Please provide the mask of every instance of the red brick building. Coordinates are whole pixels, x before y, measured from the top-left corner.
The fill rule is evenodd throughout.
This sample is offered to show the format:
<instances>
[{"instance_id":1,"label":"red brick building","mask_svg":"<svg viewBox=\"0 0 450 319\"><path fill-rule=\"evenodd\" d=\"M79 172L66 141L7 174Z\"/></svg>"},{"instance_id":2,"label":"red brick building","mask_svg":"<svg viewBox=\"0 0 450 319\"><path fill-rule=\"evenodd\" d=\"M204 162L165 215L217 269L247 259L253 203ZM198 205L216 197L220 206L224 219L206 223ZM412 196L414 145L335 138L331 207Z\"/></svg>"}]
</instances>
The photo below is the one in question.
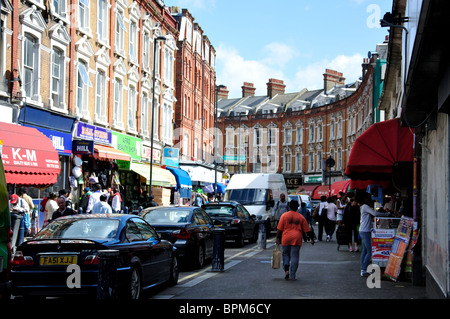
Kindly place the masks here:
<instances>
[{"instance_id":1,"label":"red brick building","mask_svg":"<svg viewBox=\"0 0 450 319\"><path fill-rule=\"evenodd\" d=\"M372 115L373 70L366 60L363 66L364 75L362 79L347 85L342 73L327 69L324 74L324 88L310 91L306 89L299 92L286 93L284 81L276 79L268 79L266 96L255 96L253 84L245 82L242 87L242 98L229 99L226 88L220 90L218 96L218 127L222 134L223 144L221 148L224 166L230 173L249 172L283 173L289 188L297 188L302 185L316 185L324 182L331 174L331 182L342 180L348 158L354 141L372 122ZM325 160L331 156L335 161L335 165L325 176Z\"/></svg>"}]
</instances>

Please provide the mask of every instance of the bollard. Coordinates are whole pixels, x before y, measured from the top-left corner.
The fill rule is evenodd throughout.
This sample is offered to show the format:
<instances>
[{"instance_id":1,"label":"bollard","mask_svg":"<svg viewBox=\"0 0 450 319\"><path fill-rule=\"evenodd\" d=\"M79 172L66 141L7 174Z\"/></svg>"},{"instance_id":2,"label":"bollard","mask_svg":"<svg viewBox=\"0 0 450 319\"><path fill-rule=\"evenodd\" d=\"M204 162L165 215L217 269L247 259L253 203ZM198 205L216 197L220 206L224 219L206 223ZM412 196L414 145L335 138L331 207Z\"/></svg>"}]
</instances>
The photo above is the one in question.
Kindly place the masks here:
<instances>
[{"instance_id":1,"label":"bollard","mask_svg":"<svg viewBox=\"0 0 450 319\"><path fill-rule=\"evenodd\" d=\"M261 249L266 249L266 230L265 223L263 222L261 222L259 226L258 239L258 247Z\"/></svg>"},{"instance_id":2,"label":"bollard","mask_svg":"<svg viewBox=\"0 0 450 319\"><path fill-rule=\"evenodd\" d=\"M214 244L213 250L212 267L212 271L224 271L224 260L225 238L225 230L221 228L216 228L213 230Z\"/></svg>"},{"instance_id":3,"label":"bollard","mask_svg":"<svg viewBox=\"0 0 450 319\"><path fill-rule=\"evenodd\" d=\"M98 276L97 299L117 299L118 293L118 285L117 270L119 262L119 250L99 250L98 255L99 261Z\"/></svg>"}]
</instances>

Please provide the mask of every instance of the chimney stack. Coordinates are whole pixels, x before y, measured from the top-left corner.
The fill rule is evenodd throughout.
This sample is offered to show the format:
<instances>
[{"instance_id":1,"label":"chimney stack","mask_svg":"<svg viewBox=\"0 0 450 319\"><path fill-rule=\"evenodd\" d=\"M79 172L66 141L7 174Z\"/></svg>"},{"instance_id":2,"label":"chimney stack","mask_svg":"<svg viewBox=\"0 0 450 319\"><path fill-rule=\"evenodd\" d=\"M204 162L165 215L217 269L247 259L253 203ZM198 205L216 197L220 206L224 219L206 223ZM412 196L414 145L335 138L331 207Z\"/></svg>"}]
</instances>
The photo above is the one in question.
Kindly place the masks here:
<instances>
[{"instance_id":1,"label":"chimney stack","mask_svg":"<svg viewBox=\"0 0 450 319\"><path fill-rule=\"evenodd\" d=\"M224 100L228 99L228 97L229 91L228 91L226 86L224 87L218 87L217 94L217 99L219 100L224 99Z\"/></svg>"},{"instance_id":2,"label":"chimney stack","mask_svg":"<svg viewBox=\"0 0 450 319\"><path fill-rule=\"evenodd\" d=\"M328 69L326 69L324 75L323 73L324 79L324 88L325 92L327 92L336 85L344 85L345 83L345 78L343 77L343 73L334 70Z\"/></svg>"},{"instance_id":3,"label":"chimney stack","mask_svg":"<svg viewBox=\"0 0 450 319\"><path fill-rule=\"evenodd\" d=\"M279 94L285 94L285 88L286 86L282 80L275 79L271 78L267 84L267 95L271 98L276 95Z\"/></svg>"},{"instance_id":4,"label":"chimney stack","mask_svg":"<svg viewBox=\"0 0 450 319\"><path fill-rule=\"evenodd\" d=\"M254 96L256 88L254 88L254 83L244 82L242 87L242 97L244 98L248 96Z\"/></svg>"}]
</instances>

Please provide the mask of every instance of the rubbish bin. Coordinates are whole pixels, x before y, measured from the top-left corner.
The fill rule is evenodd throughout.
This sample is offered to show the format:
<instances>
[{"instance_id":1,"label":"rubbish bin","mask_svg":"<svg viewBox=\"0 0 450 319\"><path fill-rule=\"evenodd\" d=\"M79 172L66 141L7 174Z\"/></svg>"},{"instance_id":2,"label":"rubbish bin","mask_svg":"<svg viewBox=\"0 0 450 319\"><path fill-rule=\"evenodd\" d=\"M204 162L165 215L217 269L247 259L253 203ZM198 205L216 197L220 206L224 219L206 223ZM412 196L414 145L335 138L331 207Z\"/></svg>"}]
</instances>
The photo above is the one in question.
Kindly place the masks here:
<instances>
[{"instance_id":1,"label":"rubbish bin","mask_svg":"<svg viewBox=\"0 0 450 319\"><path fill-rule=\"evenodd\" d=\"M212 271L224 271L224 265L225 233L225 229L219 228L215 228L213 231L214 243L213 252L212 267Z\"/></svg>"},{"instance_id":2,"label":"rubbish bin","mask_svg":"<svg viewBox=\"0 0 450 319\"><path fill-rule=\"evenodd\" d=\"M98 257L99 261L98 276L97 299L117 299L118 293L118 285L117 270L119 262L119 250L98 250Z\"/></svg>"}]
</instances>

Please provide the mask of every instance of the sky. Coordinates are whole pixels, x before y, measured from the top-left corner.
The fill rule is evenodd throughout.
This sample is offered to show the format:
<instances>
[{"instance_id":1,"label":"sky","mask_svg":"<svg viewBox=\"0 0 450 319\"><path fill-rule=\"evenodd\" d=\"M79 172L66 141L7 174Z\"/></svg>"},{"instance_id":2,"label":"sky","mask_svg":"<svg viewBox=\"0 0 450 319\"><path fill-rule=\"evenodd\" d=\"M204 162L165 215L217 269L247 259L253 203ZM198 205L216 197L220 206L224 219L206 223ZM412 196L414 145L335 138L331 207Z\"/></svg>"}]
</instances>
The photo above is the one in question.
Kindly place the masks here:
<instances>
[{"instance_id":1,"label":"sky","mask_svg":"<svg viewBox=\"0 0 450 319\"><path fill-rule=\"evenodd\" d=\"M228 86L229 98L239 98L243 95L241 87L245 81L253 83L256 89L255 95L267 95L267 81L271 78L282 80L286 86L285 93L298 92L305 88L311 90L323 88L323 74L327 68L343 72L347 84L356 81L362 74L361 64L369 51L374 52L378 43L382 43L388 34L388 28L380 28L379 21L386 12L390 12L392 8L392 0L174 0L163 0L167 7L175 6L188 9L208 38L216 51L216 84Z\"/></svg>"}]
</instances>

